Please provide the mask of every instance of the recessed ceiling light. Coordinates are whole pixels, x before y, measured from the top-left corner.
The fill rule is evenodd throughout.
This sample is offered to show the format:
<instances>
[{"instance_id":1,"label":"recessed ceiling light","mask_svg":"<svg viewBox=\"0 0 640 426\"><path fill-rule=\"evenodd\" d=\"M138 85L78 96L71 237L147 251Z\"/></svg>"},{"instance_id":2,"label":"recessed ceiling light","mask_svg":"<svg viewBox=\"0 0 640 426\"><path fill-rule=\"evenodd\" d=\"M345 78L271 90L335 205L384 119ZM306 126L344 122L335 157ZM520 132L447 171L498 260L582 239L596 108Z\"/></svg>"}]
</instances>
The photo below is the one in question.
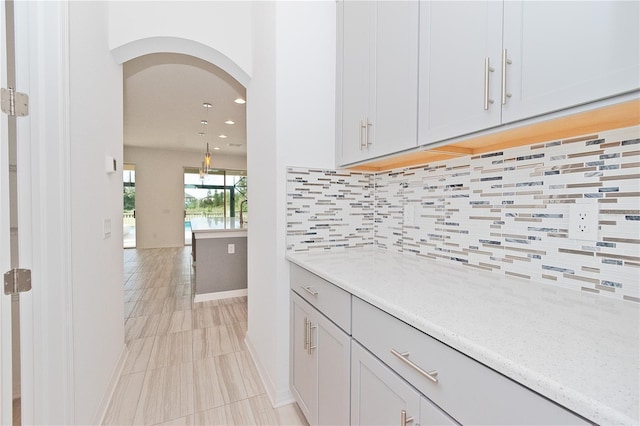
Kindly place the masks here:
<instances>
[{"instance_id":1,"label":"recessed ceiling light","mask_svg":"<svg viewBox=\"0 0 640 426\"><path fill-rule=\"evenodd\" d=\"M220 134L219 137L220 138L224 139L228 137L224 134Z\"/></svg>"},{"instance_id":2,"label":"recessed ceiling light","mask_svg":"<svg viewBox=\"0 0 640 426\"><path fill-rule=\"evenodd\" d=\"M203 125L207 125L208 123L208 121L206 120L201 120L201 124Z\"/></svg>"},{"instance_id":3,"label":"recessed ceiling light","mask_svg":"<svg viewBox=\"0 0 640 426\"><path fill-rule=\"evenodd\" d=\"M198 135L202 137L203 136L205 136L205 133L203 132L199 132Z\"/></svg>"},{"instance_id":4,"label":"recessed ceiling light","mask_svg":"<svg viewBox=\"0 0 640 426\"><path fill-rule=\"evenodd\" d=\"M228 143L227 146L232 147L240 147L243 145L240 143Z\"/></svg>"},{"instance_id":5,"label":"recessed ceiling light","mask_svg":"<svg viewBox=\"0 0 640 426\"><path fill-rule=\"evenodd\" d=\"M242 98L236 98L234 102L238 104L245 104L246 102L247 101Z\"/></svg>"},{"instance_id":6,"label":"recessed ceiling light","mask_svg":"<svg viewBox=\"0 0 640 426\"><path fill-rule=\"evenodd\" d=\"M215 147L212 149L216 150L220 150L220 148L219 147Z\"/></svg>"},{"instance_id":7,"label":"recessed ceiling light","mask_svg":"<svg viewBox=\"0 0 640 426\"><path fill-rule=\"evenodd\" d=\"M225 124L231 125L235 124L235 121L231 120L227 120L226 122L225 120Z\"/></svg>"},{"instance_id":8,"label":"recessed ceiling light","mask_svg":"<svg viewBox=\"0 0 640 426\"><path fill-rule=\"evenodd\" d=\"M212 104L207 102L205 102L201 105L206 108L211 108L212 106Z\"/></svg>"}]
</instances>

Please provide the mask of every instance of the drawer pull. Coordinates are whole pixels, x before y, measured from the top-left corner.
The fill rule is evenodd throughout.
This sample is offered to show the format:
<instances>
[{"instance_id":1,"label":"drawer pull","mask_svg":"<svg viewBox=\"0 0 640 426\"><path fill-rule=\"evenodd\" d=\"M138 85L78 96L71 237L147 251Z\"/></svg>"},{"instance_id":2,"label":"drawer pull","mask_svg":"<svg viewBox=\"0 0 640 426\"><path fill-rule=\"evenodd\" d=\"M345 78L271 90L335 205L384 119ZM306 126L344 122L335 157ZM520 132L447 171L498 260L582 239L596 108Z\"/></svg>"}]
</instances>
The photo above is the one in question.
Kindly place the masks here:
<instances>
[{"instance_id":1,"label":"drawer pull","mask_svg":"<svg viewBox=\"0 0 640 426\"><path fill-rule=\"evenodd\" d=\"M312 351L318 347L312 344L312 330L316 328L317 327L311 324L313 323L309 320L307 324L308 338L308 354L312 356Z\"/></svg>"},{"instance_id":2,"label":"drawer pull","mask_svg":"<svg viewBox=\"0 0 640 426\"><path fill-rule=\"evenodd\" d=\"M439 383L437 378L438 372L434 370L428 372L423 369L410 360L408 358L409 354L408 352L402 353L399 352L394 349L391 349L391 353L406 364L411 367L417 371L425 377L434 383Z\"/></svg>"},{"instance_id":3,"label":"drawer pull","mask_svg":"<svg viewBox=\"0 0 640 426\"><path fill-rule=\"evenodd\" d=\"M311 286L306 286L308 287L302 287L304 290L313 296L317 296L318 294L318 292L313 290Z\"/></svg>"},{"instance_id":4,"label":"drawer pull","mask_svg":"<svg viewBox=\"0 0 640 426\"><path fill-rule=\"evenodd\" d=\"M400 425L401 426L405 426L409 423L413 422L413 417L407 417L407 413L406 410L401 410Z\"/></svg>"}]
</instances>

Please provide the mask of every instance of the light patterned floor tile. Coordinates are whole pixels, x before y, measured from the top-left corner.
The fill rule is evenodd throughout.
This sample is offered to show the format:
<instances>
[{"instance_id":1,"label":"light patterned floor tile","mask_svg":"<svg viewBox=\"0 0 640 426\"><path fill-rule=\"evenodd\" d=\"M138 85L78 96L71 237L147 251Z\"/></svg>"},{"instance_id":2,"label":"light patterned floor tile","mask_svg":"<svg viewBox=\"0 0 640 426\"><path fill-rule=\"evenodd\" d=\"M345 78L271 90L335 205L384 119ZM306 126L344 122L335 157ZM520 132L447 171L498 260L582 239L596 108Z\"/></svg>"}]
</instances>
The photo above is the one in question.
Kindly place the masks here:
<instances>
[{"instance_id":1,"label":"light patterned floor tile","mask_svg":"<svg viewBox=\"0 0 640 426\"><path fill-rule=\"evenodd\" d=\"M161 314L158 328L156 334L161 335L191 330L193 328L192 311L188 310L183 311L178 311L171 313L165 313Z\"/></svg>"},{"instance_id":2,"label":"light patterned floor tile","mask_svg":"<svg viewBox=\"0 0 640 426\"><path fill-rule=\"evenodd\" d=\"M110 424L131 424L189 426L196 425L307 425L296 404L273 409L244 342L247 328L247 296L197 303L192 303L194 270L191 265L190 249L165 249L125 250L125 263L130 274L125 274L125 300L132 304L128 312L138 315L128 318L125 326L129 355L105 420Z\"/></svg>"},{"instance_id":3,"label":"light patterned floor tile","mask_svg":"<svg viewBox=\"0 0 640 426\"><path fill-rule=\"evenodd\" d=\"M223 324L223 319L221 311L219 307L214 307L210 308L198 309L192 311L193 319L193 328L207 328L212 327L219 326Z\"/></svg>"},{"instance_id":4,"label":"light patterned floor tile","mask_svg":"<svg viewBox=\"0 0 640 426\"><path fill-rule=\"evenodd\" d=\"M175 297L172 296L165 299L163 307L163 313L170 312L191 310L192 300L191 296L187 296Z\"/></svg>"},{"instance_id":5,"label":"light patterned floor tile","mask_svg":"<svg viewBox=\"0 0 640 426\"><path fill-rule=\"evenodd\" d=\"M154 370L148 370L146 374L134 420L136 424L145 424L149 425L164 422L194 413L193 396L193 363L184 363Z\"/></svg>"},{"instance_id":6,"label":"light patterned floor tile","mask_svg":"<svg viewBox=\"0 0 640 426\"><path fill-rule=\"evenodd\" d=\"M140 339L134 339L127 343L128 351L128 355L121 374L123 375L146 371L148 364L155 337L154 336Z\"/></svg>"},{"instance_id":7,"label":"light patterned floor tile","mask_svg":"<svg viewBox=\"0 0 640 426\"><path fill-rule=\"evenodd\" d=\"M266 392L262 384L259 374L251 357L248 351L241 351L234 353L240 369L240 374L248 396L250 397L260 395Z\"/></svg>"},{"instance_id":8,"label":"light patterned floor tile","mask_svg":"<svg viewBox=\"0 0 640 426\"><path fill-rule=\"evenodd\" d=\"M242 379L239 367L233 353L194 361L194 397L196 412L205 410L248 398Z\"/></svg>"},{"instance_id":9,"label":"light patterned floor tile","mask_svg":"<svg viewBox=\"0 0 640 426\"><path fill-rule=\"evenodd\" d=\"M131 425L133 422L144 380L145 373L143 372L121 376L110 402L103 425Z\"/></svg>"},{"instance_id":10,"label":"light patterned floor tile","mask_svg":"<svg viewBox=\"0 0 640 426\"><path fill-rule=\"evenodd\" d=\"M146 337L154 336L158 327L160 315L150 315L152 316L130 317L125 324L125 339L127 342L135 339Z\"/></svg>"},{"instance_id":11,"label":"light patterned floor tile","mask_svg":"<svg viewBox=\"0 0 640 426\"><path fill-rule=\"evenodd\" d=\"M148 316L162 313L164 303L164 299L152 299L148 300L139 300L131 314L131 317Z\"/></svg>"},{"instance_id":12,"label":"light patterned floor tile","mask_svg":"<svg viewBox=\"0 0 640 426\"><path fill-rule=\"evenodd\" d=\"M148 369L150 370L182 363L191 362L193 358L192 351L192 331L185 331L183 332L173 333L165 335L156 336L149 360Z\"/></svg>"},{"instance_id":13,"label":"light patterned floor tile","mask_svg":"<svg viewBox=\"0 0 640 426\"><path fill-rule=\"evenodd\" d=\"M194 359L202 359L234 352L242 349L243 345L238 339L232 328L226 325L199 329L194 329L193 338Z\"/></svg>"}]
</instances>

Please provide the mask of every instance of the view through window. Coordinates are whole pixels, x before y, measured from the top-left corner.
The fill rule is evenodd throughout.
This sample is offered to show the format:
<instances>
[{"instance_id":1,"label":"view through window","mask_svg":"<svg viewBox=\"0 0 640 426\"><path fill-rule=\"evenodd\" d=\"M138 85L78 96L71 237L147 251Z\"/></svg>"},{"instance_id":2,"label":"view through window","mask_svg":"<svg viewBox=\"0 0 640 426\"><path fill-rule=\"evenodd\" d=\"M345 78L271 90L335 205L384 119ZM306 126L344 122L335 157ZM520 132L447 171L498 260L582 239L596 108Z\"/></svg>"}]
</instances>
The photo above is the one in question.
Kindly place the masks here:
<instances>
[{"instance_id":1,"label":"view through window","mask_svg":"<svg viewBox=\"0 0 640 426\"><path fill-rule=\"evenodd\" d=\"M125 164L123 172L123 248L136 248L135 203L135 167L131 164Z\"/></svg>"},{"instance_id":2,"label":"view through window","mask_svg":"<svg viewBox=\"0 0 640 426\"><path fill-rule=\"evenodd\" d=\"M189 222L192 218L204 217L219 221L232 222L237 226L242 222L247 224L247 182L246 171L238 170L212 170L201 179L197 169L185 168L184 177L185 229L185 245L191 245L191 231Z\"/></svg>"}]
</instances>

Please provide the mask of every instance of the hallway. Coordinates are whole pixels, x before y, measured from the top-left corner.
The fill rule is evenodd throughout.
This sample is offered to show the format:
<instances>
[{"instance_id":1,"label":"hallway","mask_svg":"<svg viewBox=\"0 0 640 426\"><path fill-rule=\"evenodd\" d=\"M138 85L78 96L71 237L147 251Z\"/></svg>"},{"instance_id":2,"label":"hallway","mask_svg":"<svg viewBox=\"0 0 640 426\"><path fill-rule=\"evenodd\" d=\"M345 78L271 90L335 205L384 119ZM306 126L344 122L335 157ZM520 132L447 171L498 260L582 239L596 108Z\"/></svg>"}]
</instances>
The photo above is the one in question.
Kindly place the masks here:
<instances>
[{"instance_id":1,"label":"hallway","mask_svg":"<svg viewBox=\"0 0 640 426\"><path fill-rule=\"evenodd\" d=\"M154 249L129 249L124 251L125 337L130 352L105 417L104 425L149 425L160 424L183 425L306 425L295 403L276 409L272 408L244 342L247 325L247 298L243 297L193 304L191 247Z\"/></svg>"}]
</instances>

